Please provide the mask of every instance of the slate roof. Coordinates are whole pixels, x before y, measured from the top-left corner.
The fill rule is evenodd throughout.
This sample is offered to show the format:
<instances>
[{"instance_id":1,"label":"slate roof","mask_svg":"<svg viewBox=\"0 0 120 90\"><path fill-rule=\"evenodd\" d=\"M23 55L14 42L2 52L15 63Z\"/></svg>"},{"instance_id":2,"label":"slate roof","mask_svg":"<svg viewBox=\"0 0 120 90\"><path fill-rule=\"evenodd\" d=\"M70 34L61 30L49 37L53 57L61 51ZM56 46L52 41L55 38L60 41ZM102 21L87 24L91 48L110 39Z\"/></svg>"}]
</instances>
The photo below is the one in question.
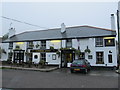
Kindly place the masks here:
<instances>
[{"instance_id":1,"label":"slate roof","mask_svg":"<svg viewBox=\"0 0 120 90\"><path fill-rule=\"evenodd\" d=\"M90 26L76 26L72 27L66 27L66 31L63 35L61 32L61 28L57 28L45 30L32 31L28 31L18 34L15 35L8 39L2 42L13 42L26 41L30 41L45 40L50 40L61 39L74 38L72 39L77 38L85 38L94 37L109 36L116 36L116 31L114 30L107 29L101 28Z\"/></svg>"}]
</instances>

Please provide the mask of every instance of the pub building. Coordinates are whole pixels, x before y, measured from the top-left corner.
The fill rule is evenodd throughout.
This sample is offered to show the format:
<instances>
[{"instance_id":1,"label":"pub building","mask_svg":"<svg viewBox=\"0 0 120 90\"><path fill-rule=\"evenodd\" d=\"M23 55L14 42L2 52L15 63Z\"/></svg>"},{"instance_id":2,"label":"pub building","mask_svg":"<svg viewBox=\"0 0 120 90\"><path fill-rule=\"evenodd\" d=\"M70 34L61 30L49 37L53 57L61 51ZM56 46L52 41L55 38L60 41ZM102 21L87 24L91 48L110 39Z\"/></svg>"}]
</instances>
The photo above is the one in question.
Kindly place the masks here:
<instances>
[{"instance_id":1,"label":"pub building","mask_svg":"<svg viewBox=\"0 0 120 90\"><path fill-rule=\"evenodd\" d=\"M3 48L6 48L7 54L4 58L4 60L10 59L14 62L16 62L20 63L30 61L30 60L35 63L39 63L40 60L43 60L49 64L47 65L59 65L62 67L70 67L70 64L73 60L78 59L86 59L90 62L91 66L103 66L110 67L117 66L117 59L116 40L115 42L116 35L116 31L111 29L107 29L96 27L84 25L85 26L80 26L66 27L63 22L61 25L61 28L57 28L45 30L29 31L24 32L19 34L15 34L15 30L14 28L10 28L9 31L9 37L7 40L3 41Z\"/></svg>"}]
</instances>

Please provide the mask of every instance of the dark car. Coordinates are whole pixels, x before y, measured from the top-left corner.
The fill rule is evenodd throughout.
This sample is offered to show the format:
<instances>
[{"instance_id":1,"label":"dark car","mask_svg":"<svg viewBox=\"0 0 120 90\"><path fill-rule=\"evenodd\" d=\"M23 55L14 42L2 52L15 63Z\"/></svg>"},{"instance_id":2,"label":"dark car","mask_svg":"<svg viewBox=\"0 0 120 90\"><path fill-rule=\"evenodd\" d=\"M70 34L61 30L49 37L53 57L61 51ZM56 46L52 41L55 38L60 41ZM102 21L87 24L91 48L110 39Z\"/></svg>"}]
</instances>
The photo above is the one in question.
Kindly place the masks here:
<instances>
[{"instance_id":1,"label":"dark car","mask_svg":"<svg viewBox=\"0 0 120 90\"><path fill-rule=\"evenodd\" d=\"M91 66L90 63L85 59L81 59L83 60L74 60L71 65L70 68L71 73L73 73L75 71L83 71L84 73L88 73L89 69L90 71Z\"/></svg>"}]
</instances>

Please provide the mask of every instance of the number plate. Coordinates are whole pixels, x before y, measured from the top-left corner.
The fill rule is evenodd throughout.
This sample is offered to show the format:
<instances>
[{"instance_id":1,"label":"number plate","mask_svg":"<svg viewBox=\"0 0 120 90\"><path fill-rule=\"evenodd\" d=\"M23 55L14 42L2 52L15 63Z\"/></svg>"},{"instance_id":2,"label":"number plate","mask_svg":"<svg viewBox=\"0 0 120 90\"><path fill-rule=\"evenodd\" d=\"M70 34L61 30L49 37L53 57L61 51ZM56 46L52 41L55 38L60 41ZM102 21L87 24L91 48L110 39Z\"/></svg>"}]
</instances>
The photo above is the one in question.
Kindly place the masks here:
<instances>
[{"instance_id":1,"label":"number plate","mask_svg":"<svg viewBox=\"0 0 120 90\"><path fill-rule=\"evenodd\" d=\"M76 71L80 71L80 69L73 69Z\"/></svg>"}]
</instances>

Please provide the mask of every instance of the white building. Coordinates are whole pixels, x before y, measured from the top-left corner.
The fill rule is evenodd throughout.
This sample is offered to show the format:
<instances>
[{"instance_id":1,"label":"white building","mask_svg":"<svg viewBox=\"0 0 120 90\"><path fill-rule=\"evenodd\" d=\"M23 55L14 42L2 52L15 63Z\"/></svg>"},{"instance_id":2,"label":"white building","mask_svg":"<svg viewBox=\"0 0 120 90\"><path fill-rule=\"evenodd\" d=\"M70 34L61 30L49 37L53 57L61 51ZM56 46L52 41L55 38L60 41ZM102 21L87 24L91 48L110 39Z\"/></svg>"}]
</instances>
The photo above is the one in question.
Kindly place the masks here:
<instances>
[{"instance_id":1,"label":"white building","mask_svg":"<svg viewBox=\"0 0 120 90\"><path fill-rule=\"evenodd\" d=\"M116 44L115 39L116 35L116 31L107 29L90 26L83 26L65 27L64 23L63 25L62 23L61 28L57 28L45 30L34 31L30 31L18 34L15 35L15 31L14 28L11 28L9 32L9 38L2 43L9 44L8 49L8 57L14 62L20 62L18 63L25 62L30 60L33 62L38 62L41 60L45 60L50 65L61 65L61 67L67 67L68 62L72 62L75 59L86 59L90 62L91 66L106 66L110 67L117 66L117 61ZM79 54L75 53L79 51L81 51L81 53Z\"/></svg>"}]
</instances>

